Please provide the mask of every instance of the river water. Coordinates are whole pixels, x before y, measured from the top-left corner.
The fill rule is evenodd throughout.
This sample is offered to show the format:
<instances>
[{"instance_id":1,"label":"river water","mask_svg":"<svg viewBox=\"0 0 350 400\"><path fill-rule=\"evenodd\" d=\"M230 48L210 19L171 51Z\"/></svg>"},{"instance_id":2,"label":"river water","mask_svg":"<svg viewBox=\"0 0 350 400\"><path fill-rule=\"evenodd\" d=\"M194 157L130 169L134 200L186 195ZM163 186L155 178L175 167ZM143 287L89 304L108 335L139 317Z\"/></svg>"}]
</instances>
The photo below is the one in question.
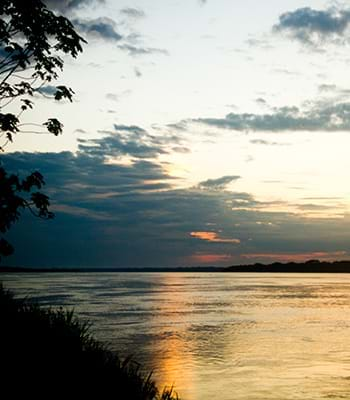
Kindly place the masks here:
<instances>
[{"instance_id":1,"label":"river water","mask_svg":"<svg viewBox=\"0 0 350 400\"><path fill-rule=\"evenodd\" d=\"M47 274L1 274L0 278L6 288L13 289L18 296L30 296L43 304L73 308L80 317L91 321L95 336L123 355L132 354L145 368L154 370L154 377L161 386L173 384L182 400L226 400L350 399L350 274L271 274L195 273L52 273Z\"/></svg>"}]
</instances>

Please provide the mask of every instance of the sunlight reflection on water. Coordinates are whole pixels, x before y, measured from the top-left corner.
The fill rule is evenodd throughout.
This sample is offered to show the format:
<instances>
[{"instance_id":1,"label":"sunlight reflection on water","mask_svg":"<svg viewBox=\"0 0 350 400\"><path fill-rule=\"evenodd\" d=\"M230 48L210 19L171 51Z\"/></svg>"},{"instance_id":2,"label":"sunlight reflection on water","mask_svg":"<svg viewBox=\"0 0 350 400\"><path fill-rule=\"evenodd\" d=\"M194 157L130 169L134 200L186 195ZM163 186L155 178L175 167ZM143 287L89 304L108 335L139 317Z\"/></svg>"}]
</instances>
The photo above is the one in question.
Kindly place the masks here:
<instances>
[{"instance_id":1,"label":"sunlight reflection on water","mask_svg":"<svg viewBox=\"0 0 350 400\"><path fill-rule=\"evenodd\" d=\"M89 274L2 274L1 279L7 288L14 289L18 295L32 297L44 304L72 306L80 316L94 322L93 330L97 337L105 341L124 355L133 354L135 358L148 368L154 369L154 376L161 385L174 385L183 400L282 399L341 399L350 397L350 275L312 274L264 274L182 273L93 273Z\"/></svg>"}]
</instances>

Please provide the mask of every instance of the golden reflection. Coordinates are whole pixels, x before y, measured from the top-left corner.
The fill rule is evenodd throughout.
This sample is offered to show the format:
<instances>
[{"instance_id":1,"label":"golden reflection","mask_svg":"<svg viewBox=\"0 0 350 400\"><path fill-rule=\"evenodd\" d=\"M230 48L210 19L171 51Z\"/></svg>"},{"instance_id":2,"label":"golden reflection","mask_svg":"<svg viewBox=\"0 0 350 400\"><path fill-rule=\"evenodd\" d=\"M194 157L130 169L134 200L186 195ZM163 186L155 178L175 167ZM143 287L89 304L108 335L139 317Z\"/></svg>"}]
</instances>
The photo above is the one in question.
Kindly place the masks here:
<instances>
[{"instance_id":1,"label":"golden reflection","mask_svg":"<svg viewBox=\"0 0 350 400\"><path fill-rule=\"evenodd\" d=\"M183 400L213 399L228 400L265 399L278 400L290 398L292 393L296 399L329 397L338 398L350 395L348 361L338 357L349 353L347 342L338 340L348 329L349 318L344 318L343 311L330 301L334 297L343 304L337 296L337 288L330 295L328 286L321 288L317 278L296 278L295 282L281 276L272 281L242 276L238 279L228 274L220 285L220 289L207 291L207 285L211 286L210 277L206 278L204 287L190 274L159 274L160 283L166 284L166 298L163 292L157 300L160 307L158 317L154 314L152 324L160 326L162 340L153 344L153 364L157 373L155 377L161 386L173 385ZM320 335L320 321L323 321L322 337ZM340 285L338 296L344 290Z\"/></svg>"},{"instance_id":2,"label":"golden reflection","mask_svg":"<svg viewBox=\"0 0 350 400\"><path fill-rule=\"evenodd\" d=\"M181 274L160 274L158 283L166 285L169 289L166 294L166 301L159 300L159 315L168 315L171 326L161 326L163 339L154 344L156 347L152 355L153 359L152 363L155 367L155 377L160 388L174 386L175 392L181 386L181 398L187 398L187 393L195 393L194 388L194 368L188 366L193 366L194 362L192 352L188 350L185 339L187 327L182 324L181 310L184 310L190 301L191 293L185 290L179 292L178 288L182 285L186 283L186 277ZM155 314L153 323L158 322ZM185 369L180 367L185 365ZM185 387L185 394L183 389Z\"/></svg>"},{"instance_id":3,"label":"golden reflection","mask_svg":"<svg viewBox=\"0 0 350 400\"><path fill-rule=\"evenodd\" d=\"M125 296L122 309L131 310L132 317L124 327L130 327L128 334L144 339L137 342L139 355L148 356L142 359L151 360L151 368L160 387L173 384L182 400L259 400L350 399L350 345L348 340L350 333L350 274L265 274L160 273L133 275L108 275L108 281L133 290L137 287L146 288L142 295L138 292ZM15 282L12 275L5 279L6 285L22 294L31 288L38 294L47 295L50 289L56 295L70 294L74 286L79 310L91 315L106 314L106 326L118 335L126 335L124 329L115 329L116 317L110 314L110 305L120 306L124 296L109 295L91 307L106 278L100 274L65 275L43 274L39 280L37 275L26 274ZM146 320L139 324L139 310L146 311ZM110 293L110 286L106 285L105 294ZM116 335L116 344L120 343Z\"/></svg>"}]
</instances>

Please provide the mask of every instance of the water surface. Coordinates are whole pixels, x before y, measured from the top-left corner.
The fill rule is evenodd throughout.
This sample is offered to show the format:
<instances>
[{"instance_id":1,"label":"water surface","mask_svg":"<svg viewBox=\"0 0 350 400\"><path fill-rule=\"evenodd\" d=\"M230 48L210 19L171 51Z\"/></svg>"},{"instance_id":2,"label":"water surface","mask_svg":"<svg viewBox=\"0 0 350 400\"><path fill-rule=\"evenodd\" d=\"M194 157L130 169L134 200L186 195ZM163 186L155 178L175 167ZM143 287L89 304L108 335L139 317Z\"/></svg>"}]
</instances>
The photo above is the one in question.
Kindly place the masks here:
<instances>
[{"instance_id":1,"label":"water surface","mask_svg":"<svg viewBox=\"0 0 350 400\"><path fill-rule=\"evenodd\" d=\"M78 315L93 322L93 330L96 336L124 355L131 354L149 369L154 369L154 376L161 385L174 385L183 400L196 400L325 399L339 399L350 398L350 275L312 274L136 273L77 273L51 274L2 274L0 278L7 288L14 289L18 295L35 298L43 304L74 307Z\"/></svg>"}]
</instances>

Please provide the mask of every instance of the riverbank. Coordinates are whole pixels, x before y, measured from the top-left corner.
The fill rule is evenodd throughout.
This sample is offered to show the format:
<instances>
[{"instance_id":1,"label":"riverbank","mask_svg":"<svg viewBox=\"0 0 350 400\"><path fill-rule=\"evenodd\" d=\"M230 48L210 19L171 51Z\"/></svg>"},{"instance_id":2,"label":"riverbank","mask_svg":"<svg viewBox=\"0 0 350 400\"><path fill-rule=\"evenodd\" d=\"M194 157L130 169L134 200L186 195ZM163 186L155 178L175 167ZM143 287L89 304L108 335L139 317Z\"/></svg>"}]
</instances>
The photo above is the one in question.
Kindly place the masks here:
<instances>
[{"instance_id":1,"label":"riverbank","mask_svg":"<svg viewBox=\"0 0 350 400\"><path fill-rule=\"evenodd\" d=\"M73 395L80 398L87 397L94 393L98 393L99 398L110 398L137 400L174 400L179 399L172 388L159 391L150 373L146 374L138 363L130 358L120 359L117 354L111 351L102 343L96 340L90 333L90 327L88 323L81 322L72 311L42 307L28 299L16 299L12 293L6 290L0 284L0 319L1 323L0 344L2 379L2 390L14 397L24 394L28 397L32 394L39 398L46 395L49 399L52 395L62 394Z\"/></svg>"}]
</instances>

